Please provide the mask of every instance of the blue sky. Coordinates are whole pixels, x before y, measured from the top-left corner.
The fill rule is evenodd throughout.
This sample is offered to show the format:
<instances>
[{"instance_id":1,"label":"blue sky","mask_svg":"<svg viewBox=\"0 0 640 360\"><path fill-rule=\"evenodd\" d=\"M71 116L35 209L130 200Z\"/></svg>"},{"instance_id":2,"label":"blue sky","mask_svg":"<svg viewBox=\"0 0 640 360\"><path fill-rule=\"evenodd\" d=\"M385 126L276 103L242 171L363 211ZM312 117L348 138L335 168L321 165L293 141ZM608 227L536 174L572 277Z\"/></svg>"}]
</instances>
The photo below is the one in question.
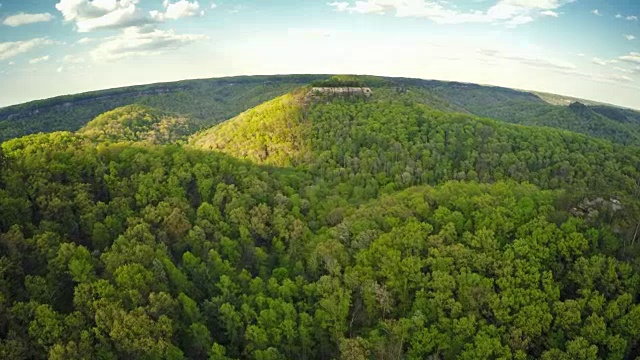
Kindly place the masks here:
<instances>
[{"instance_id":1,"label":"blue sky","mask_svg":"<svg viewBox=\"0 0 640 360\"><path fill-rule=\"evenodd\" d=\"M640 1L636 0L345 0L212 0L0 0L0 106L59 95L120 86L186 79L251 74L325 73L353 73L463 81L550 92L608 102L640 109Z\"/></svg>"}]
</instances>

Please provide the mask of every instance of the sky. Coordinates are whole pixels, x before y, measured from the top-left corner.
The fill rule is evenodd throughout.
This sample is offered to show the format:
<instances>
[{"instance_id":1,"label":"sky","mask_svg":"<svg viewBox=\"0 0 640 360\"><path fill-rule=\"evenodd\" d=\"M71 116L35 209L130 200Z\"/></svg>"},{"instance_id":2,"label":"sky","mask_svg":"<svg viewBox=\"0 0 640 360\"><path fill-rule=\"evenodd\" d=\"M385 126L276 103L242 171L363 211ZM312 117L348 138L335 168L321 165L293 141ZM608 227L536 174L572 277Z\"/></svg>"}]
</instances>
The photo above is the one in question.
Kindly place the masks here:
<instances>
[{"instance_id":1,"label":"sky","mask_svg":"<svg viewBox=\"0 0 640 360\"><path fill-rule=\"evenodd\" d=\"M188 79L239 75L316 73L331 74L363 74L460 81L548 92L605 102L640 109L640 0L272 0L0 0L0 107L54 96L115 87Z\"/></svg>"}]
</instances>

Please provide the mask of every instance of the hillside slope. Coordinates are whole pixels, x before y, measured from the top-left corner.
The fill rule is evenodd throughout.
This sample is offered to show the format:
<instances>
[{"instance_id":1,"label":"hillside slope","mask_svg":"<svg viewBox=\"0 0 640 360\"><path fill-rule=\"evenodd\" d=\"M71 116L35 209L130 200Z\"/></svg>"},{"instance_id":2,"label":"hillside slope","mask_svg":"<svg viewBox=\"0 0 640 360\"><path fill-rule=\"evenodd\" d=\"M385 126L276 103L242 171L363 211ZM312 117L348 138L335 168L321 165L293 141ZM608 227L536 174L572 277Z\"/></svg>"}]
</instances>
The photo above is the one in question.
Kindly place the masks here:
<instances>
[{"instance_id":1,"label":"hillside slope","mask_svg":"<svg viewBox=\"0 0 640 360\"><path fill-rule=\"evenodd\" d=\"M591 107L578 102L572 103L568 106L558 106L543 104L533 104L525 102L506 102L499 105L471 110L476 115L505 121L511 123L532 126L545 126L567 130L609 140L620 144L640 146L640 121L634 121L622 122L606 116L607 110L616 108L608 107Z\"/></svg>"},{"instance_id":2,"label":"hillside slope","mask_svg":"<svg viewBox=\"0 0 640 360\"><path fill-rule=\"evenodd\" d=\"M191 116L206 125L210 126L234 116L263 102L286 93L317 79L327 77L322 75L292 75L290 76L250 76L184 81L128 87L46 99L0 109L0 142L8 139L39 132L68 131L76 131L100 114L119 107L136 103L153 107L163 111Z\"/></svg>"},{"instance_id":3,"label":"hillside slope","mask_svg":"<svg viewBox=\"0 0 640 360\"><path fill-rule=\"evenodd\" d=\"M190 144L197 148L220 151L238 158L249 159L259 163L281 166L290 166L299 164L308 154L308 147L305 143L309 128L308 123L303 120L304 89L292 94L288 94L267 102L247 111L232 119L206 130L191 137Z\"/></svg>"},{"instance_id":4,"label":"hillside slope","mask_svg":"<svg viewBox=\"0 0 640 360\"><path fill-rule=\"evenodd\" d=\"M400 78L393 80L399 83L427 89L449 102L453 104L469 110L476 110L482 107L492 106L509 102L525 102L539 104L545 104L544 100L534 94L529 92L501 87L481 85L469 83L449 82L429 80Z\"/></svg>"},{"instance_id":5,"label":"hillside slope","mask_svg":"<svg viewBox=\"0 0 640 360\"><path fill-rule=\"evenodd\" d=\"M465 112L480 116L522 125L545 126L567 130L609 140L620 144L640 146L640 112L576 99L570 102L555 102L551 105L548 101L552 94L543 94L505 88L453 82L448 82L402 78L389 80L399 83L424 89ZM587 103L589 106L579 106Z\"/></svg>"},{"instance_id":6,"label":"hillside slope","mask_svg":"<svg viewBox=\"0 0 640 360\"><path fill-rule=\"evenodd\" d=\"M337 96L319 100L297 98L291 95L266 103L229 121L200 133L190 139L190 144L201 149L218 151L257 163L283 166L302 165L333 182L352 182L375 194L382 189L370 185L372 178L382 187L391 190L417 184L432 184L451 179L489 181L511 178L520 181L529 181L544 188L570 187L574 192L587 189L609 195L634 193L640 169L633 164L640 164L640 149L632 147L625 147L582 135L556 129L518 126L462 114L441 112L412 101L409 94L377 95L378 89L374 88L374 96L349 98Z\"/></svg>"},{"instance_id":7,"label":"hillside slope","mask_svg":"<svg viewBox=\"0 0 640 360\"><path fill-rule=\"evenodd\" d=\"M627 124L640 124L640 112L629 109L618 108L604 105L599 105L590 107L591 110L616 121Z\"/></svg>"},{"instance_id":8,"label":"hillside slope","mask_svg":"<svg viewBox=\"0 0 640 360\"><path fill-rule=\"evenodd\" d=\"M571 103L562 102L564 106L548 104L550 94L539 94L499 87L454 82L401 78L389 78L370 76L346 76L330 77L326 75L289 75L285 76L256 76L184 81L108 90L55 98L0 109L0 141L36 132L75 131L100 114L118 107L135 103L150 106L163 111L185 115L195 119L205 127L219 123L259 104L311 83L331 82L341 78L351 82L377 87L382 91L411 92L414 101L423 103L434 109L472 114L518 124L554 127L594 136L623 144L640 145L640 112L574 99L588 105L589 111L574 112L567 106Z\"/></svg>"},{"instance_id":9,"label":"hillside slope","mask_svg":"<svg viewBox=\"0 0 640 360\"><path fill-rule=\"evenodd\" d=\"M188 117L165 113L143 105L128 105L105 113L99 116L80 129L78 133L100 142L109 141L139 141L157 144L164 144L176 141L192 133L197 128L198 124Z\"/></svg>"}]
</instances>

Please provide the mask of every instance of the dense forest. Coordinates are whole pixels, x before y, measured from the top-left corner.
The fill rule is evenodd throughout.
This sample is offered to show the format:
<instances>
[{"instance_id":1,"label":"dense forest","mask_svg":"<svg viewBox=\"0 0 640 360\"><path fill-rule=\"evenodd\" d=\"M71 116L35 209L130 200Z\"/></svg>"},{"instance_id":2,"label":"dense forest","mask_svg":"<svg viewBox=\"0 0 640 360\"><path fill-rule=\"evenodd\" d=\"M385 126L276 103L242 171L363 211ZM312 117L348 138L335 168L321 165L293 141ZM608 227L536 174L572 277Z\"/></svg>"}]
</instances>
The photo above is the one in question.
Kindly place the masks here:
<instances>
[{"instance_id":1,"label":"dense forest","mask_svg":"<svg viewBox=\"0 0 640 360\"><path fill-rule=\"evenodd\" d=\"M225 120L274 97L282 95L314 80L326 78L320 75L291 75L289 76L249 76L199 80L192 80L131 87L65 96L2 108L0 110L0 141L40 132L67 131L76 131L101 114L119 107L135 104L144 105L163 111L180 114L197 119L204 125L212 125Z\"/></svg>"},{"instance_id":2,"label":"dense forest","mask_svg":"<svg viewBox=\"0 0 640 360\"><path fill-rule=\"evenodd\" d=\"M99 115L116 108L134 104L147 106L165 112L192 119L198 125L191 130L196 131L222 122L273 98L286 94L302 86L363 86L376 87L378 93L388 91L400 91L411 97L411 101L425 104L432 108L445 111L471 114L517 124L552 127L568 130L626 145L640 146L640 112L576 99L573 107L556 105L557 101L545 102L550 95L541 97L535 93L498 87L463 83L415 79L366 76L279 75L275 76L247 76L183 81L130 87L65 96L18 105L0 108L0 141L40 132L67 131L77 131Z\"/></svg>"},{"instance_id":3,"label":"dense forest","mask_svg":"<svg viewBox=\"0 0 640 360\"><path fill-rule=\"evenodd\" d=\"M561 129L520 125L479 117L421 87L370 77L334 77L278 96L210 128L195 131L209 124L191 113L145 103L110 109L78 130L29 135L3 142L0 153L0 359L429 359L634 359L640 355L640 148ZM308 96L311 85L338 86L372 86L373 96ZM631 114L615 112L627 122L635 124Z\"/></svg>"},{"instance_id":4,"label":"dense forest","mask_svg":"<svg viewBox=\"0 0 640 360\"><path fill-rule=\"evenodd\" d=\"M544 126L563 129L605 139L622 144L640 146L640 112L611 106L599 105L586 105L593 102L573 98L568 107L549 103L536 94L517 90L471 84L413 79L398 79L400 83L410 85L420 89L424 89L457 107L477 116L487 117L512 123L525 125Z\"/></svg>"},{"instance_id":5,"label":"dense forest","mask_svg":"<svg viewBox=\"0 0 640 360\"><path fill-rule=\"evenodd\" d=\"M127 105L99 115L77 132L100 142L111 141L142 141L157 144L165 144L175 142L182 139L193 132L199 125L197 121L187 116L166 113L143 105Z\"/></svg>"}]
</instances>

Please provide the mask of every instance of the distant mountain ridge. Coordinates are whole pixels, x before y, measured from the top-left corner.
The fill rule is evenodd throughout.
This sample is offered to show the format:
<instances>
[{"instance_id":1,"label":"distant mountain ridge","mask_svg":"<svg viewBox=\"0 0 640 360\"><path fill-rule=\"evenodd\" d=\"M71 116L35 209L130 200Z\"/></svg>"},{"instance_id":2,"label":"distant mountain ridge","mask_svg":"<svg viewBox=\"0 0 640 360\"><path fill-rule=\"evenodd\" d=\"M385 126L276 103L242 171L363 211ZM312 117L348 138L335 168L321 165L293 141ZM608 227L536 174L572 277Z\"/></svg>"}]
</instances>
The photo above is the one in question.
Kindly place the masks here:
<instances>
[{"instance_id":1,"label":"distant mountain ridge","mask_svg":"<svg viewBox=\"0 0 640 360\"><path fill-rule=\"evenodd\" d=\"M546 102L552 105L560 105L567 106L575 102L579 102L589 106L604 106L613 107L621 109L629 109L625 107L592 100L585 99L568 96L561 95L542 92L536 91L529 91L538 96Z\"/></svg>"},{"instance_id":2,"label":"distant mountain ridge","mask_svg":"<svg viewBox=\"0 0 640 360\"><path fill-rule=\"evenodd\" d=\"M126 105L138 104L152 107L159 110L192 118L199 126L192 131L218 124L260 104L290 92L299 87L330 82L337 78L348 78L353 84L377 87L381 91L396 91L410 93L413 100L439 110L471 114L517 124L554 127L605 139L622 144L640 146L640 112L609 105L557 95L467 83L417 79L368 76L342 76L332 78L328 75L278 75L274 76L249 76L193 80L128 87L53 98L16 105L0 109L0 141L40 132L65 131L76 131L101 114ZM576 101L587 107L578 112L568 106Z\"/></svg>"},{"instance_id":3,"label":"distant mountain ridge","mask_svg":"<svg viewBox=\"0 0 640 360\"><path fill-rule=\"evenodd\" d=\"M150 106L159 110L191 116L208 126L232 117L263 102L284 94L298 87L319 79L326 78L326 75L295 75L291 76L246 76L183 81L136 86L90 92L81 94L63 96L0 108L0 141L40 132L65 131L76 131L100 114L125 105L138 104Z\"/></svg>"},{"instance_id":4,"label":"distant mountain ridge","mask_svg":"<svg viewBox=\"0 0 640 360\"><path fill-rule=\"evenodd\" d=\"M563 129L609 140L618 143L628 145L640 145L640 112L611 105L598 104L591 101L549 94L497 87L463 83L413 79L397 79L398 82L424 89L455 106L475 115L500 120L511 123L532 126L545 126ZM567 104L559 105L550 103L550 98L559 99L572 99ZM577 108L570 104L580 104L585 106Z\"/></svg>"}]
</instances>

